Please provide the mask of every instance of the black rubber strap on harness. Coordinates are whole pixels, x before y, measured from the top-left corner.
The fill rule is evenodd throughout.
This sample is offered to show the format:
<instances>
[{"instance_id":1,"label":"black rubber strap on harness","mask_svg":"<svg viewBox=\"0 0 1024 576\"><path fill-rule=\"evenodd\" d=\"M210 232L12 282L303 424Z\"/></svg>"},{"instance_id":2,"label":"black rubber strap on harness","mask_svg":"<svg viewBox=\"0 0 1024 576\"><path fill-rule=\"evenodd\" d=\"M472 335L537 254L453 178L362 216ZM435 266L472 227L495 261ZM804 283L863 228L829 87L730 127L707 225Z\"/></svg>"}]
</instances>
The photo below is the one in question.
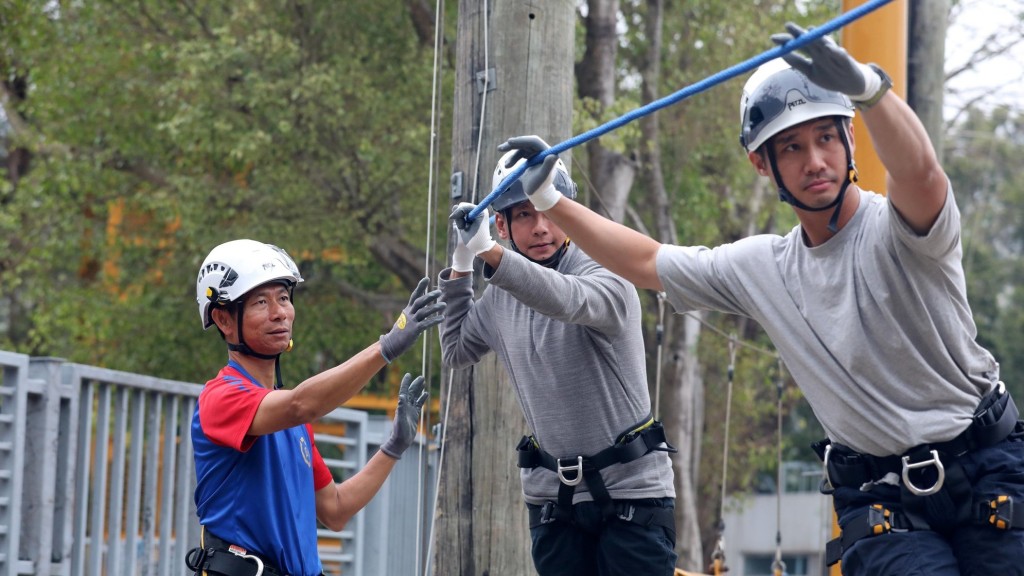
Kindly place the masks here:
<instances>
[{"instance_id":1,"label":"black rubber strap on harness","mask_svg":"<svg viewBox=\"0 0 1024 576\"><path fill-rule=\"evenodd\" d=\"M622 434L614 445L590 457L573 457L558 459L541 449L532 436L524 436L516 447L519 467L524 468L543 467L556 473L560 480L557 509L548 511L552 518L570 521L573 495L580 480L580 473L595 501L602 506L606 517L614 515L616 511L599 471L611 465L631 462L653 451L676 452L667 441L662 423L649 417L644 422ZM574 474L570 479L566 477L569 470Z\"/></svg>"},{"instance_id":2,"label":"black rubber strap on harness","mask_svg":"<svg viewBox=\"0 0 1024 576\"><path fill-rule=\"evenodd\" d=\"M209 574L211 576L255 576L258 571L258 566L253 560L239 555L231 551L232 545L205 530L202 536L203 546L190 549L186 554L185 565L197 575ZM284 572L280 571L262 555L236 547L246 555L258 557L263 564L262 576L287 576Z\"/></svg>"},{"instance_id":3,"label":"black rubber strap on harness","mask_svg":"<svg viewBox=\"0 0 1024 576\"><path fill-rule=\"evenodd\" d=\"M893 531L907 530L911 529L910 520L900 513L895 513L877 504L871 506L853 518L842 531L840 536L826 543L825 564L831 566L840 560L844 551L848 549L857 541L866 537L879 535Z\"/></svg>"}]
</instances>

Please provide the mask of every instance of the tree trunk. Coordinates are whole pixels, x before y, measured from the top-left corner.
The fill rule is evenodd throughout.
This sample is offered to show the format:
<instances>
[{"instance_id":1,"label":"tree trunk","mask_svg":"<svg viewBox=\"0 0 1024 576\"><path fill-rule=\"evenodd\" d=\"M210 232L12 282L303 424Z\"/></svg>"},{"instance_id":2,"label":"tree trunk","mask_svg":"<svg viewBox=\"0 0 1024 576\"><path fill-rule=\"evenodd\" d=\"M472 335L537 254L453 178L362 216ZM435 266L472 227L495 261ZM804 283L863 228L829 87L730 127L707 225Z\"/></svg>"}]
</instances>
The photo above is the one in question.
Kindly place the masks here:
<instances>
[{"instance_id":1,"label":"tree trunk","mask_svg":"<svg viewBox=\"0 0 1024 576\"><path fill-rule=\"evenodd\" d=\"M945 42L950 4L948 0L910 1L908 55L908 68L907 101L925 127L938 157L942 159L943 147L943 111Z\"/></svg>"},{"instance_id":2,"label":"tree trunk","mask_svg":"<svg viewBox=\"0 0 1024 576\"><path fill-rule=\"evenodd\" d=\"M452 171L452 202L480 200L491 191L491 175L498 158L496 146L510 136L535 133L553 144L571 136L575 12L573 0L505 0L486 2L460 0L453 128ZM534 575L527 518L513 446L523 434L530 433L503 367L492 353L471 370L456 371L450 379L451 395L448 410L435 531L434 574L449 576L508 575ZM442 400L450 398L444 390ZM449 253L454 244L449 238Z\"/></svg>"},{"instance_id":3,"label":"tree trunk","mask_svg":"<svg viewBox=\"0 0 1024 576\"><path fill-rule=\"evenodd\" d=\"M584 56L577 66L576 75L579 98L596 105L594 114L599 123L603 123L602 113L614 102L617 70L616 63L617 45L619 41L616 29L619 6L618 0L588 0L586 17L584 21L586 32ZM595 211L621 223L624 219L626 203L636 172L636 164L634 159L603 145L600 138L587 142L589 189L596 195L588 203Z\"/></svg>"},{"instance_id":4,"label":"tree trunk","mask_svg":"<svg viewBox=\"0 0 1024 576\"><path fill-rule=\"evenodd\" d=\"M665 324L665 347L670 351L659 368L671 378L664 379L663 389L651 392L664 398L664 408L658 416L664 421L672 442L680 451L672 457L676 481L676 514L677 536L676 550L680 557L679 565L689 569L700 569L703 559L697 503L697 481L699 474L701 431L703 427L703 384L696 348L702 325L689 316L671 318ZM659 242L677 244L676 226L672 218L661 165L660 132L656 116L648 115L641 119L641 177L651 197ZM645 37L650 41L640 71L642 79L641 91L644 105L657 100L660 94L663 11L663 0L647 0L645 21Z\"/></svg>"}]
</instances>

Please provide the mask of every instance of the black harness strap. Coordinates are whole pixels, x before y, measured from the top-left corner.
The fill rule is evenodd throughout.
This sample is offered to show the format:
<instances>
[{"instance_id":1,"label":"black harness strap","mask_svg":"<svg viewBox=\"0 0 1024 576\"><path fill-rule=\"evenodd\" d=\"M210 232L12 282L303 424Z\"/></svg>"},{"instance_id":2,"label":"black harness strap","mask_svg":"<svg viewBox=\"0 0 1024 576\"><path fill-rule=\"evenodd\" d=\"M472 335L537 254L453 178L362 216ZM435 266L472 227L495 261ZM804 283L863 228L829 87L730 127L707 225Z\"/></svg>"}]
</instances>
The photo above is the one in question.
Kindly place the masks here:
<instances>
[{"instance_id":1,"label":"black harness strap","mask_svg":"<svg viewBox=\"0 0 1024 576\"><path fill-rule=\"evenodd\" d=\"M854 517L842 531L840 536L830 541L826 545L825 563L830 566L841 560L843 552L848 549L857 541L863 538L888 533L894 530L900 531L911 529L911 522L904 515L890 511L879 504L875 504L869 507L861 513Z\"/></svg>"},{"instance_id":2,"label":"black harness strap","mask_svg":"<svg viewBox=\"0 0 1024 576\"><path fill-rule=\"evenodd\" d=\"M560 481L557 506L544 506L545 521L556 520L571 521L572 500L576 487L581 481L585 482L595 501L603 508L605 517L616 515L615 508L600 473L602 469L612 465L631 462L653 451L676 452L675 448L667 442L663 424L649 416L644 422L620 435L615 444L592 456L577 456L559 459L544 451L532 436L524 436L517 445L518 466L522 468L543 467L556 473Z\"/></svg>"},{"instance_id":3,"label":"black harness strap","mask_svg":"<svg viewBox=\"0 0 1024 576\"><path fill-rule=\"evenodd\" d=\"M202 546L190 549L186 554L185 565L197 575L228 576L287 576L284 572L280 571L263 556L231 544L212 534L204 528L202 536ZM258 563L255 558L259 559Z\"/></svg>"}]
</instances>

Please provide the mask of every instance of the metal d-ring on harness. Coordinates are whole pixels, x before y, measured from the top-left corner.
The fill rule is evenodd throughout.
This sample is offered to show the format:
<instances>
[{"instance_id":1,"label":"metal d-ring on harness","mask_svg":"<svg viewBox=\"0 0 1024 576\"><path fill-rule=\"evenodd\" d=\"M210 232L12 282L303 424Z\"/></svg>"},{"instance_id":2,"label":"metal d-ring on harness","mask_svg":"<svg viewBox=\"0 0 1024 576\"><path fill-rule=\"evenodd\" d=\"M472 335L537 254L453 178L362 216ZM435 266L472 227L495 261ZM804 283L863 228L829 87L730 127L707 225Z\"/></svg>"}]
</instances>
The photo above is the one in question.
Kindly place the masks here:
<instances>
[{"instance_id":1,"label":"metal d-ring on harness","mask_svg":"<svg viewBox=\"0 0 1024 576\"><path fill-rule=\"evenodd\" d=\"M813 445L823 463L822 493L831 494L836 486L866 488L890 475L898 475L902 480L902 510L890 510L880 504L872 505L860 514L846 521L839 537L829 542L826 547L826 564L833 565L859 539L891 532L923 529L947 533L960 524L967 522L990 525L1000 530L1024 527L1024 502L1015 502L1010 495L999 495L974 501L970 482L958 461L959 457L972 451L991 446L1022 430L1019 413L1003 382L998 382L991 392L983 397L967 429L950 441L918 446L904 454L880 457L858 453L826 439ZM938 515L934 512L941 503L945 506ZM931 504L933 498L941 499Z\"/></svg>"},{"instance_id":2,"label":"metal d-ring on harness","mask_svg":"<svg viewBox=\"0 0 1024 576\"><path fill-rule=\"evenodd\" d=\"M537 514L531 511L531 525L544 524L558 520L573 522L572 501L576 487L584 480L594 500L602 507L605 518L616 516L623 521L637 521L639 512L633 505L616 510L599 471L611 465L628 463L655 451L676 452L675 448L668 444L662 423L649 414L645 420L620 435L615 444L592 456L576 456L556 458L543 450L533 436L523 436L516 448L519 468L530 468L543 467L556 473L560 482L557 502L548 501Z\"/></svg>"}]
</instances>

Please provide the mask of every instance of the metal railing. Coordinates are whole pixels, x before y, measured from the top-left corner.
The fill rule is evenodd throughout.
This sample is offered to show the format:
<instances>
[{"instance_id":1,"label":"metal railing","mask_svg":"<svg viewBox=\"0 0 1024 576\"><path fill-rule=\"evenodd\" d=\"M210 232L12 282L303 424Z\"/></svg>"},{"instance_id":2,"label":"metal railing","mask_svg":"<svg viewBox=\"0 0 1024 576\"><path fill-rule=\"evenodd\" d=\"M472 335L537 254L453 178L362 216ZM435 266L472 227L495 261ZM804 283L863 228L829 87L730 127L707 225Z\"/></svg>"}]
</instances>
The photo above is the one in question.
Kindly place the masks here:
<instances>
[{"instance_id":1,"label":"metal railing","mask_svg":"<svg viewBox=\"0 0 1024 576\"><path fill-rule=\"evenodd\" d=\"M198 528L193 497L195 478L190 431L191 420L201 385L0 351L0 576L30 575L105 576L177 576L187 572L183 562L186 551L198 543ZM426 515L409 515L409 510L432 500L419 487L432 487L429 450L410 449L373 502L341 531L319 530L320 554L327 576L416 572L417 560L412 554L385 554L377 539L409 543L400 547L408 552L421 532L412 521ZM389 422L363 412L338 407L314 426L317 446L339 482L362 467L381 442Z\"/></svg>"}]
</instances>

